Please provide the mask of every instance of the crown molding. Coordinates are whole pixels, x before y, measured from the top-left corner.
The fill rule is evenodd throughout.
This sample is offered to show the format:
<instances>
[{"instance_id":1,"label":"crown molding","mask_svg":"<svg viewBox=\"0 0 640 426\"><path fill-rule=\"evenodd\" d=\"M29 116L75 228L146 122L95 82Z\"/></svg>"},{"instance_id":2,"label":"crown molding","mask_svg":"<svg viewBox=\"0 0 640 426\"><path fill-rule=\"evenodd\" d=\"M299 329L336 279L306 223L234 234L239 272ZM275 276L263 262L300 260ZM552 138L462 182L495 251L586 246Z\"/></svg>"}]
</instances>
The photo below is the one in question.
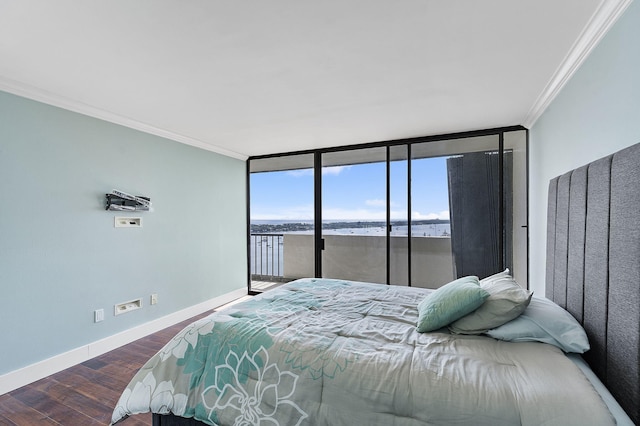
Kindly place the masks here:
<instances>
[{"instance_id":1,"label":"crown molding","mask_svg":"<svg viewBox=\"0 0 640 426\"><path fill-rule=\"evenodd\" d=\"M0 90L19 96L57 107L119 125L188 145L222 155L245 161L248 156L212 145L191 137L183 135L126 117L53 93L26 84L0 76Z\"/></svg>"},{"instance_id":2,"label":"crown molding","mask_svg":"<svg viewBox=\"0 0 640 426\"><path fill-rule=\"evenodd\" d=\"M582 64L604 36L628 7L633 0L603 0L566 56L546 86L540 94L524 119L523 126L530 129Z\"/></svg>"}]
</instances>

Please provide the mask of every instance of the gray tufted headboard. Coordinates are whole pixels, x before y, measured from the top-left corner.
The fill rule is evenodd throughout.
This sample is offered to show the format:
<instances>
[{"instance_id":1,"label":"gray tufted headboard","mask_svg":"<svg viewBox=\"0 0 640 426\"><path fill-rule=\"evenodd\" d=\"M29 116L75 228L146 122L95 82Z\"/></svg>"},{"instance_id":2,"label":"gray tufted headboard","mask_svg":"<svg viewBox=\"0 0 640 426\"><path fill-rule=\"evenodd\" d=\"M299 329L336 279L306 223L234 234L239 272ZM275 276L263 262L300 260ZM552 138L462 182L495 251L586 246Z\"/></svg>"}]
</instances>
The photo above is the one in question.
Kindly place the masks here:
<instances>
[{"instance_id":1,"label":"gray tufted headboard","mask_svg":"<svg viewBox=\"0 0 640 426\"><path fill-rule=\"evenodd\" d=\"M557 177L550 181L547 231L546 296L569 311L583 325L589 337L591 348L584 357L598 376L636 424L640 423L640 167L640 143Z\"/></svg>"}]
</instances>

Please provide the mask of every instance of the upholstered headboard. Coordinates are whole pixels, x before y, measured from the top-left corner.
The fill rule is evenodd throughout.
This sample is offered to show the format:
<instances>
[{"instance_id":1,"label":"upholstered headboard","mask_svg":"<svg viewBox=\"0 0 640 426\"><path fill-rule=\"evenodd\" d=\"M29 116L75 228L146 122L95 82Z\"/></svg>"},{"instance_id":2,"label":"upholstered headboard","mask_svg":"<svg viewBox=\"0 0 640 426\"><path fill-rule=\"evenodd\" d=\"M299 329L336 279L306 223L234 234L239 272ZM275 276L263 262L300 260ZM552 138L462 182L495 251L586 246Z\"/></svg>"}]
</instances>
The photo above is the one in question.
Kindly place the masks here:
<instances>
[{"instance_id":1,"label":"upholstered headboard","mask_svg":"<svg viewBox=\"0 0 640 426\"><path fill-rule=\"evenodd\" d=\"M592 347L585 355L585 359L635 423L640 423L640 167L640 143L569 172L550 181L549 190L547 241L546 296L569 311L585 327Z\"/></svg>"}]
</instances>

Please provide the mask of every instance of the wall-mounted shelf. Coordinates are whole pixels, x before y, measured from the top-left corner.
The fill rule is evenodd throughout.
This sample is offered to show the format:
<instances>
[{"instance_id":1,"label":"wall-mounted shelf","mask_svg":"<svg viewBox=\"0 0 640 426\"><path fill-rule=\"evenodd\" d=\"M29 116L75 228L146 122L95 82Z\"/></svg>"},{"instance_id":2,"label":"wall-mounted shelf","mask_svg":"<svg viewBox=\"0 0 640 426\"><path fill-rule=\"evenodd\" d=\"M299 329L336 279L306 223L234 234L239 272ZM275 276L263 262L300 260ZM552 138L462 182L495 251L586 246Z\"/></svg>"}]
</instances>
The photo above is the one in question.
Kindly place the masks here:
<instances>
[{"instance_id":1,"label":"wall-mounted shelf","mask_svg":"<svg viewBox=\"0 0 640 426\"><path fill-rule=\"evenodd\" d=\"M110 193L105 194L106 198L106 210L117 211L151 211L151 203L150 198L142 196L136 196L128 194L118 190L114 190Z\"/></svg>"}]
</instances>

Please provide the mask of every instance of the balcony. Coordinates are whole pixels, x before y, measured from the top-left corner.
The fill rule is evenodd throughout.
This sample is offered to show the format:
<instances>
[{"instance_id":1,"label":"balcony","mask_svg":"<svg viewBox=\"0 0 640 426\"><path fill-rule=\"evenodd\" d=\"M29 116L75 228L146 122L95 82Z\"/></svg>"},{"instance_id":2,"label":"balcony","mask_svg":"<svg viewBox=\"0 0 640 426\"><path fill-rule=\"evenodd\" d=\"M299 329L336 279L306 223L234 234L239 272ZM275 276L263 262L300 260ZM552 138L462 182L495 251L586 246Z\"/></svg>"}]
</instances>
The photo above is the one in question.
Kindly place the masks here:
<instances>
[{"instance_id":1,"label":"balcony","mask_svg":"<svg viewBox=\"0 0 640 426\"><path fill-rule=\"evenodd\" d=\"M299 278L314 276L314 257L313 234L259 234L251 234L251 268L252 290L262 291ZM325 245L322 261L323 276L327 277L361 281L382 283L386 282L386 237L377 235L324 235ZM412 285L425 288L436 288L454 279L454 270L450 237L413 236L411 241L412 247ZM390 280L392 284L407 285L407 236L390 236Z\"/></svg>"}]
</instances>

